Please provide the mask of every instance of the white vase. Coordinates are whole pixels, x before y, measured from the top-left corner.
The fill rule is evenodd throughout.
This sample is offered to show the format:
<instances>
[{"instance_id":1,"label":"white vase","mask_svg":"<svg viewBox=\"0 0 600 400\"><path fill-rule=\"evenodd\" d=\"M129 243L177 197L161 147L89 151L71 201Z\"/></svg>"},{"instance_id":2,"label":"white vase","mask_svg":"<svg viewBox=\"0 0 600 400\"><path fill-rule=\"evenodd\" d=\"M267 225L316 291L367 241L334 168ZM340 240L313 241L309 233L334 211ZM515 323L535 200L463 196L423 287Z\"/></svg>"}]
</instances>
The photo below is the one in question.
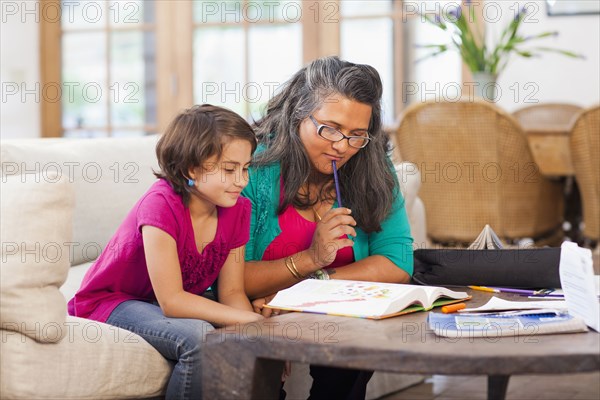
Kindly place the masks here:
<instances>
[{"instance_id":1,"label":"white vase","mask_svg":"<svg viewBox=\"0 0 600 400\"><path fill-rule=\"evenodd\" d=\"M474 95L478 97L482 98L487 101L495 102L498 94L497 75L492 74L487 72L477 71L472 73L474 82Z\"/></svg>"}]
</instances>

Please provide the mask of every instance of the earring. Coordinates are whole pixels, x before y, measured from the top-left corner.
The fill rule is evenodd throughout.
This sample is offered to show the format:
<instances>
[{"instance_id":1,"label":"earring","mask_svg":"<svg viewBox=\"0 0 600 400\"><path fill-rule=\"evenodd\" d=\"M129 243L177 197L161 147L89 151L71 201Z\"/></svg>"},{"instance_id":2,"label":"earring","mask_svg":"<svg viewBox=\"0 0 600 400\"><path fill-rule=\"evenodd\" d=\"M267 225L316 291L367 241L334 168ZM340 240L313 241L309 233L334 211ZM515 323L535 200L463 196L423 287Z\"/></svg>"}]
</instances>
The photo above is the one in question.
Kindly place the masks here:
<instances>
[{"instance_id":1,"label":"earring","mask_svg":"<svg viewBox=\"0 0 600 400\"><path fill-rule=\"evenodd\" d=\"M188 186L192 187L195 186L195 181L193 179L189 178L187 182Z\"/></svg>"}]
</instances>

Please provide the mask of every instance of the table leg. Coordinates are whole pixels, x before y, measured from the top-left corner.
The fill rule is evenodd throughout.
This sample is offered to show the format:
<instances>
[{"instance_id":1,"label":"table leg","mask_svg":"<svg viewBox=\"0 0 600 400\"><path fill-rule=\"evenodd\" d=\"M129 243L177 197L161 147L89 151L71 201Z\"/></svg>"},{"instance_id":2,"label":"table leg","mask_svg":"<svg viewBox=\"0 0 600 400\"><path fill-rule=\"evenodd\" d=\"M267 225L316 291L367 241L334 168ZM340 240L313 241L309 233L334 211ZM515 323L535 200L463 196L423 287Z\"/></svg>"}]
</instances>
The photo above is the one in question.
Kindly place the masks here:
<instances>
[{"instance_id":1,"label":"table leg","mask_svg":"<svg viewBox=\"0 0 600 400\"><path fill-rule=\"evenodd\" d=\"M257 358L247 346L252 344L232 340L220 343L216 345L212 344L205 346L203 357L203 398L210 399L279 399L281 385L281 377L284 365L284 361Z\"/></svg>"},{"instance_id":2,"label":"table leg","mask_svg":"<svg viewBox=\"0 0 600 400\"><path fill-rule=\"evenodd\" d=\"M488 378L488 400L504 400L505 398L510 376L511 375L489 375Z\"/></svg>"}]
</instances>

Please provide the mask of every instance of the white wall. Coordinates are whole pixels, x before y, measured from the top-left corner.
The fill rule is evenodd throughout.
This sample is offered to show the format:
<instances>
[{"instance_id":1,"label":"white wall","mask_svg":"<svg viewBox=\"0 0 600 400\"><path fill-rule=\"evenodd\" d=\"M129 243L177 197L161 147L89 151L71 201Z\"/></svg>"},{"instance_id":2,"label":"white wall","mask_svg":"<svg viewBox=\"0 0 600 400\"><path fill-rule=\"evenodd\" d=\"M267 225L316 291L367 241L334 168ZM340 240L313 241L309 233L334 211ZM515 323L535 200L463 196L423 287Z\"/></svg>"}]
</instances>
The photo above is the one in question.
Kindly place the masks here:
<instances>
[{"instance_id":1,"label":"white wall","mask_svg":"<svg viewBox=\"0 0 600 400\"><path fill-rule=\"evenodd\" d=\"M513 56L506 69L499 77L498 84L503 92L497 104L509 111L513 111L532 102L566 102L584 106L591 106L600 102L600 15L547 16L545 1L503 1L495 0L495 3L502 7L503 14L501 22L487 24L490 33L498 37L502 29L514 15L515 4L522 6L528 3L536 6L528 6L532 20L523 23L521 33L526 36L548 31L558 31L558 37L546 38L531 42L535 46L558 48L585 55L585 60L575 59L552 53L542 53L541 58L525 58ZM516 92L515 84L520 89L515 99Z\"/></svg>"},{"instance_id":2,"label":"white wall","mask_svg":"<svg viewBox=\"0 0 600 400\"><path fill-rule=\"evenodd\" d=\"M39 25L35 14L25 12L33 10L40 5L36 2L1 2L0 3L1 12L0 17L0 77L1 89L0 110L0 136L4 138L21 137L41 137L41 125L40 90L36 90L36 84L40 85L39 50ZM19 89L18 93L11 94L16 85ZM33 91L25 95L21 88Z\"/></svg>"}]
</instances>

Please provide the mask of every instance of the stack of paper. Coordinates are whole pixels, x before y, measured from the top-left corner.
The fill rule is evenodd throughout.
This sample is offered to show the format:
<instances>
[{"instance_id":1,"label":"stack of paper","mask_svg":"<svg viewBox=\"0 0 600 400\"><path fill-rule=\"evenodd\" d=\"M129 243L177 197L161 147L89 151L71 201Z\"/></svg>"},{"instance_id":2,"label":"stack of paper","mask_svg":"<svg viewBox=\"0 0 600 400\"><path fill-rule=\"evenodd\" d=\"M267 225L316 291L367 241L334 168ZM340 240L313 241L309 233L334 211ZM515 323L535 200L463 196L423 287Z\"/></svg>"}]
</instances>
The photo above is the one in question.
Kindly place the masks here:
<instances>
[{"instance_id":1,"label":"stack of paper","mask_svg":"<svg viewBox=\"0 0 600 400\"><path fill-rule=\"evenodd\" d=\"M553 310L537 310L515 311L471 314L467 313L451 314L430 313L428 319L429 327L439 336L454 338L517 336L524 336L544 334L561 333L588 332L588 328L582 319L569 315L566 311Z\"/></svg>"},{"instance_id":2,"label":"stack of paper","mask_svg":"<svg viewBox=\"0 0 600 400\"><path fill-rule=\"evenodd\" d=\"M598 300L598 286L594 283L598 280L593 274L592 258L590 250L581 248L570 242L564 242L561 247L561 255L559 271L564 300L521 301L509 301L494 297L481 307L464 309L455 314L445 314L431 313L428 318L429 326L437 335L454 338L467 337L488 337L583 332L588 331L588 327L600 332L600 306Z\"/></svg>"}]
</instances>

